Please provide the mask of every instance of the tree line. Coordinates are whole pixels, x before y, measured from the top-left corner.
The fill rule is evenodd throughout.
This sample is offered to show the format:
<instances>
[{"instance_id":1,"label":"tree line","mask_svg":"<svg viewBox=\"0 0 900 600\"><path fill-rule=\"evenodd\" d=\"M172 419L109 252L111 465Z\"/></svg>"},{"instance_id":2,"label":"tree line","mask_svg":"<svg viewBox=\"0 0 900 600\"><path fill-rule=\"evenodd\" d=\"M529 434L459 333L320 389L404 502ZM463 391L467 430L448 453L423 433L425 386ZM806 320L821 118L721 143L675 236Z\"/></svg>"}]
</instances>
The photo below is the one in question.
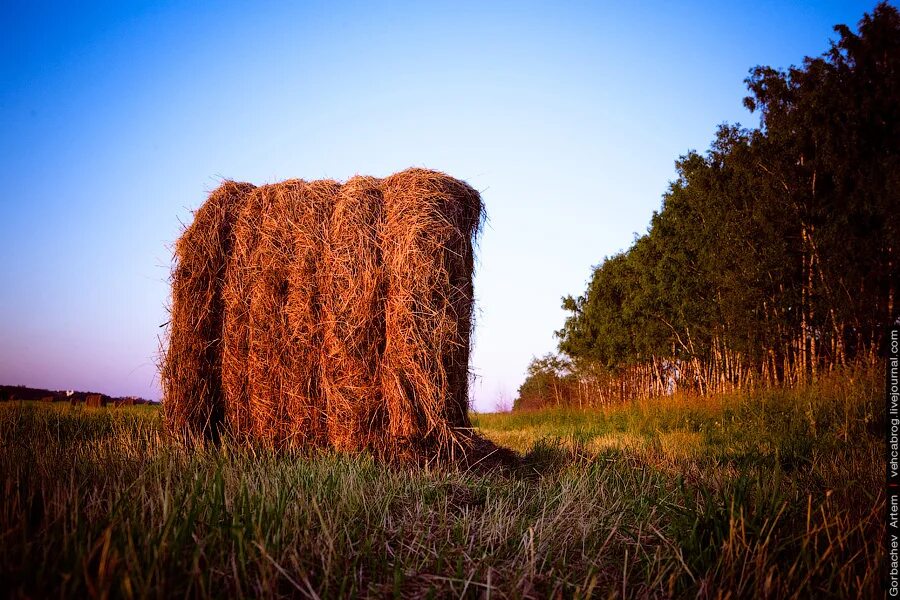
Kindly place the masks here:
<instances>
[{"instance_id":1,"label":"tree line","mask_svg":"<svg viewBox=\"0 0 900 600\"><path fill-rule=\"evenodd\" d=\"M723 124L705 155L692 151L676 161L677 173L647 231L629 249L596 265L584 294L562 298L567 317L558 335L560 353L533 360L519 393L516 408L556 405L596 405L687 390L703 394L760 385L797 385L854 363L874 361L888 324L898 322L897 298L900 191L900 15L895 7L882 2L860 21L856 32L841 24L834 28L837 36L826 53L785 70L759 66L750 71L744 105L761 118L756 129Z\"/></svg>"}]
</instances>

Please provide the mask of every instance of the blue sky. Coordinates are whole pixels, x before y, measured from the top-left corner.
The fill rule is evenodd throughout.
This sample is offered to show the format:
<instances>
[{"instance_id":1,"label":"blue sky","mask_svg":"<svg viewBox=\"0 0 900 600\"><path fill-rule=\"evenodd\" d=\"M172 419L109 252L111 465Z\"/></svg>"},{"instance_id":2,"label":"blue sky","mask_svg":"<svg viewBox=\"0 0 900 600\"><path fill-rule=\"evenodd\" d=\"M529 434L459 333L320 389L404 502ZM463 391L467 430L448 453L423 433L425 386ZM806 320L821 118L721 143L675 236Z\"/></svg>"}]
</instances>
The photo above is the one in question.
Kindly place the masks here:
<instances>
[{"instance_id":1,"label":"blue sky","mask_svg":"<svg viewBox=\"0 0 900 600\"><path fill-rule=\"evenodd\" d=\"M357 173L383 176L410 166L427 166L466 180L482 192L490 220L482 238L476 284L479 308L472 366L478 377L474 392L476 409L491 410L499 396L512 400L530 358L555 349L553 333L564 320L560 296L582 292L593 265L628 246L646 227L674 173L674 160L689 149L706 149L720 122L757 123L741 106L747 70L758 63L786 67L827 49L834 23L854 24L875 2L386 3L162 2L51 3L14 1L5 5L0 27L0 356L0 383L159 397L156 363L167 298L171 245L209 191L225 177L261 184L293 177L345 179Z\"/></svg>"}]
</instances>

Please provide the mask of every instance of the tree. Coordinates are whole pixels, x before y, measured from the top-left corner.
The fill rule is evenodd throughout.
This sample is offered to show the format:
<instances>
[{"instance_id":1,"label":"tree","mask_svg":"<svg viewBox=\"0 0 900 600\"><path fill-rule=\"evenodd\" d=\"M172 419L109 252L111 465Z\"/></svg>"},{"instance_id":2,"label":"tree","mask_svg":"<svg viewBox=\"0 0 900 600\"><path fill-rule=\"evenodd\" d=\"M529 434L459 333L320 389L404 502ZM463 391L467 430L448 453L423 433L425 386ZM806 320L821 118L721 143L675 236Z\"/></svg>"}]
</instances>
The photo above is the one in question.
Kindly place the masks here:
<instances>
[{"instance_id":1,"label":"tree","mask_svg":"<svg viewBox=\"0 0 900 600\"><path fill-rule=\"evenodd\" d=\"M563 363L546 357L532 362L519 400L534 403L539 396L556 405L574 398L583 403L587 387L602 401L666 393L681 387L703 392L739 388L745 385L796 384L853 361L872 361L886 324L897 322L896 284L900 277L898 250L900 191L900 13L882 2L861 20L857 34L842 24L834 28L838 36L827 53L786 71L760 66L750 70L745 106L761 115L758 128L722 125L707 153L690 152L676 161L677 173L647 231L627 251L608 258L595 267L584 295L562 298L568 316L557 334Z\"/></svg>"}]
</instances>

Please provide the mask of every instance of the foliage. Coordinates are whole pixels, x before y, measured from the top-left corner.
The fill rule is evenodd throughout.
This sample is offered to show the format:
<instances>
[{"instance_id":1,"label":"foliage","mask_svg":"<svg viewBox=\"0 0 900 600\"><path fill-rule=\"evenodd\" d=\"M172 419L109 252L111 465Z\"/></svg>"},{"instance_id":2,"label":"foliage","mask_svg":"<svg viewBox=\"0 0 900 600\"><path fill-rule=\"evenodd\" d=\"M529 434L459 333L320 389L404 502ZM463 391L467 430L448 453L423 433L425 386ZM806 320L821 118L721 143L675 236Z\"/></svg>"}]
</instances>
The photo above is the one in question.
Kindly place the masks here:
<instances>
[{"instance_id":1,"label":"foliage","mask_svg":"<svg viewBox=\"0 0 900 600\"><path fill-rule=\"evenodd\" d=\"M528 366L526 379L518 391L518 396L513 407L515 409L533 408L539 406L545 402L558 406L564 403L566 399L563 395L571 385L570 365L565 359L553 354L548 354L540 358L533 358Z\"/></svg>"}]
</instances>

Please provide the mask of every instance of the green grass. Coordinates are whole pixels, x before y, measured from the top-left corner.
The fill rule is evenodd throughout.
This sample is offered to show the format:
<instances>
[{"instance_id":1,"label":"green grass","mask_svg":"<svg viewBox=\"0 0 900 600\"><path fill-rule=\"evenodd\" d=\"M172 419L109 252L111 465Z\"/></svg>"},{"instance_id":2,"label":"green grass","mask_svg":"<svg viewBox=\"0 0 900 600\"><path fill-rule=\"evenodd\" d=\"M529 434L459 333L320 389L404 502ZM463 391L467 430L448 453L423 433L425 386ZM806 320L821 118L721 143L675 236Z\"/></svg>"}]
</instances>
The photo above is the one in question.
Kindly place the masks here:
<instances>
[{"instance_id":1,"label":"green grass","mask_svg":"<svg viewBox=\"0 0 900 600\"><path fill-rule=\"evenodd\" d=\"M556 411L476 416L476 424L490 439L526 454L521 469L511 473L389 467L364 456L281 454L229 445L190 451L166 440L155 408L91 409L12 403L0 405L0 479L4 500L0 509L0 583L6 596L33 597L461 597L876 597L882 572L883 456L877 432L883 419L877 377L832 379L807 389L710 398L669 398L594 412Z\"/></svg>"}]
</instances>

